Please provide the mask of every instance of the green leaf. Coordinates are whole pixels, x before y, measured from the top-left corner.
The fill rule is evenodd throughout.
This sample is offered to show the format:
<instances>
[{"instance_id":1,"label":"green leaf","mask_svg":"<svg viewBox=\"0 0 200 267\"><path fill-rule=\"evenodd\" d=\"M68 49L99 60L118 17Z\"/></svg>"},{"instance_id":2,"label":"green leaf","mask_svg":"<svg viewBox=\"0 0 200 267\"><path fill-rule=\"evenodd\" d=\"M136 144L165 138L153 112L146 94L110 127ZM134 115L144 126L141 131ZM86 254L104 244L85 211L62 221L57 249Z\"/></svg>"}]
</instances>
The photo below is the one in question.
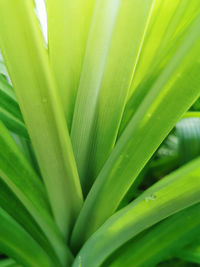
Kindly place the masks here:
<instances>
[{"instance_id":1,"label":"green leaf","mask_svg":"<svg viewBox=\"0 0 200 267\"><path fill-rule=\"evenodd\" d=\"M37 223L55 250L57 255L59 259L64 265L67 261L71 261L71 254L68 250L54 221L52 217L45 189L40 179L33 170L28 162L13 140L8 131L0 121L0 177L4 182L23 204ZM8 203L8 205L12 205L12 203Z\"/></svg>"},{"instance_id":2,"label":"green leaf","mask_svg":"<svg viewBox=\"0 0 200 267\"><path fill-rule=\"evenodd\" d=\"M20 265L16 263L13 259L3 259L5 260L0 260L0 267L20 267Z\"/></svg>"},{"instance_id":3,"label":"green leaf","mask_svg":"<svg viewBox=\"0 0 200 267\"><path fill-rule=\"evenodd\" d=\"M16 135L12 133L11 134L15 142L18 146L26 158L30 163L31 165L34 169L40 178L41 178L41 174L39 168L38 163L35 156L32 146L32 143L31 145L30 140L25 139Z\"/></svg>"},{"instance_id":4,"label":"green leaf","mask_svg":"<svg viewBox=\"0 0 200 267\"><path fill-rule=\"evenodd\" d=\"M169 28L171 27L163 28L163 25L167 26L166 21L169 23L169 19L173 14L169 15L166 11L167 8L171 12L175 12L176 10L170 8L174 5L169 5L169 1L158 1L157 4L160 3L157 11L160 11L160 7L162 9L161 16L153 16L152 14L152 19L156 20L154 23L152 22L148 29L150 31L146 33L146 38L144 41L144 45L142 48L141 57L139 58L134 79L131 87L132 92L126 105L123 115L118 135L118 139L124 130L139 107L149 92L150 92L151 88L161 74L165 66L174 56L178 48L181 44L190 30L192 23L200 12L200 6L197 7L193 0L191 1L186 0L179 2L180 7L179 15L182 15L181 19L182 25L181 29L177 30L175 35L171 41L172 33ZM157 40L157 36L160 39L160 34L162 37L162 34L165 34L165 42L161 37L161 40ZM156 48L156 54L152 57L151 51L152 46L155 53L155 46ZM172 23L171 30L175 31L176 27ZM178 10L173 17L176 21ZM148 60L150 56L150 65L152 66L148 66L147 58ZM162 43L157 48L157 42L158 44L162 39ZM164 50L161 49L161 46L166 46ZM165 23L162 22L164 18ZM144 73L146 68L146 74ZM185 10L186 6L188 8ZM195 7L197 9L194 11ZM179 1L175 1L174 3ZM165 15L162 14L166 13Z\"/></svg>"},{"instance_id":5,"label":"green leaf","mask_svg":"<svg viewBox=\"0 0 200 267\"><path fill-rule=\"evenodd\" d=\"M200 155L200 119L198 118L185 118L178 122L176 126L176 134L179 139L179 149L178 147L179 154L179 158L180 164L182 164L186 163L191 160Z\"/></svg>"},{"instance_id":6,"label":"green leaf","mask_svg":"<svg viewBox=\"0 0 200 267\"><path fill-rule=\"evenodd\" d=\"M0 45L17 97L33 146L41 171L47 190L54 216L63 236L67 237L70 229L82 205L82 194L77 170L67 127L55 84L49 64L48 55L44 43L38 20L35 14L33 2L21 0L15 1L0 0L0 23L1 27L0 36Z\"/></svg>"},{"instance_id":7,"label":"green leaf","mask_svg":"<svg viewBox=\"0 0 200 267\"><path fill-rule=\"evenodd\" d=\"M149 68L152 67L152 60L154 65L156 59L155 54L161 49L160 47L164 42L166 38L166 31L169 30L169 26L170 22L173 18L174 13L176 12L180 2L180 0L171 1L167 0L161 1L155 1L154 9L153 10L152 15L149 22L149 26L145 35L144 40L143 46L141 48L141 52L136 66L134 78L132 82L131 87L129 93L131 95L140 83L146 76L149 72ZM172 29L174 31L176 28L176 24ZM181 12L183 12L181 8Z\"/></svg>"},{"instance_id":8,"label":"green leaf","mask_svg":"<svg viewBox=\"0 0 200 267\"><path fill-rule=\"evenodd\" d=\"M184 113L182 117L183 119L186 118L197 118L195 117L199 118L200 116L200 112L196 111L190 111L185 113Z\"/></svg>"},{"instance_id":9,"label":"green leaf","mask_svg":"<svg viewBox=\"0 0 200 267\"><path fill-rule=\"evenodd\" d=\"M200 56L199 52L200 40L199 30L200 24L200 16L198 16L191 26L181 44L177 49L173 57L164 68L161 74L151 88L148 94L140 106L121 136L88 195L75 226L72 238L72 243L78 245L86 239L110 216L115 212L124 196L139 174L145 165L184 112L186 112L192 104L200 95L200 77L199 73L200 63Z\"/></svg>"},{"instance_id":10,"label":"green leaf","mask_svg":"<svg viewBox=\"0 0 200 267\"><path fill-rule=\"evenodd\" d=\"M162 57L167 51L169 46L176 44L176 38L191 22L197 15L200 11L200 7L198 1L194 0L156 0L155 5L147 31L141 51L137 66L136 65L135 75L131 86L129 95L131 96L134 93L138 94L137 89L138 85L149 75L149 70L153 69Z\"/></svg>"},{"instance_id":11,"label":"green leaf","mask_svg":"<svg viewBox=\"0 0 200 267\"><path fill-rule=\"evenodd\" d=\"M196 263L196 264L200 264L200 242L196 242L195 244L191 244L186 247L180 251L175 254L175 255L181 259L185 260L184 261ZM195 218L196 220L196 215Z\"/></svg>"},{"instance_id":12,"label":"green leaf","mask_svg":"<svg viewBox=\"0 0 200 267\"><path fill-rule=\"evenodd\" d=\"M12 89L12 88L4 76L0 74L0 120L2 120L9 130L10 130L15 133L23 136L28 139L28 134L22 117L21 112L17 103L16 98Z\"/></svg>"},{"instance_id":13,"label":"green leaf","mask_svg":"<svg viewBox=\"0 0 200 267\"><path fill-rule=\"evenodd\" d=\"M116 140L117 134L123 111L140 49L152 10L154 2L153 0L147 0L143 1L137 0L127 1L117 0L98 0L96 3L89 38L82 71L72 125L71 137L80 177L85 195L87 193L112 150Z\"/></svg>"},{"instance_id":14,"label":"green leaf","mask_svg":"<svg viewBox=\"0 0 200 267\"><path fill-rule=\"evenodd\" d=\"M5 211L19 224L31 235L49 256L56 266L64 266L64 264L62 265L59 260L55 252L54 247L55 243L51 244L40 227L37 223L33 218L30 213L24 206L23 204L9 188L3 181L0 177L0 207ZM1 267L1 262L0 265Z\"/></svg>"},{"instance_id":15,"label":"green leaf","mask_svg":"<svg viewBox=\"0 0 200 267\"><path fill-rule=\"evenodd\" d=\"M80 77L89 31L95 0L75 0L71 1L59 0L56 1L52 0L47 0L46 3L47 7L48 29L48 48L50 61L55 75L59 91L62 101L69 130L71 129L72 120L77 91L79 84Z\"/></svg>"},{"instance_id":16,"label":"green leaf","mask_svg":"<svg viewBox=\"0 0 200 267\"><path fill-rule=\"evenodd\" d=\"M52 265L50 259L37 243L32 238L27 232L8 215L5 211L0 208L0 247L1 251L5 253L14 259L18 262L22 264L22 266L33 267L43 266L46 267L51 267Z\"/></svg>"},{"instance_id":17,"label":"green leaf","mask_svg":"<svg viewBox=\"0 0 200 267\"><path fill-rule=\"evenodd\" d=\"M118 248L132 238L146 229L175 213L195 204L196 203L200 202L200 158L166 177L148 189L129 205L116 213L107 220L89 239L83 246L76 257L73 267L77 267L81 258L81 266L93 267L100 266L104 260Z\"/></svg>"},{"instance_id":18,"label":"green leaf","mask_svg":"<svg viewBox=\"0 0 200 267\"><path fill-rule=\"evenodd\" d=\"M196 236L200 235L200 230L199 226L200 222L200 204L197 204L182 211L168 218L162 222L145 232L134 238L118 249L111 257L107 259L103 266L115 267L128 266L157 266L158 263L165 260L173 255L183 247L190 242L196 239Z\"/></svg>"}]
</instances>

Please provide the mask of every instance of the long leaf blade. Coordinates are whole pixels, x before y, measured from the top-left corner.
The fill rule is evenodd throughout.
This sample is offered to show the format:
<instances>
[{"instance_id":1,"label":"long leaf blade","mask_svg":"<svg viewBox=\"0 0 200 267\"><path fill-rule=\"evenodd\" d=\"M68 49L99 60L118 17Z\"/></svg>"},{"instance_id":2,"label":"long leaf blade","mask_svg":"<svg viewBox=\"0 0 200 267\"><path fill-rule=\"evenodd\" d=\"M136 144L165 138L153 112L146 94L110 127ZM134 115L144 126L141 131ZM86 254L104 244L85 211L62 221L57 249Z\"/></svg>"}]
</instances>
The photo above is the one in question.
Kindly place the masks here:
<instances>
[{"instance_id":1,"label":"long leaf blade","mask_svg":"<svg viewBox=\"0 0 200 267\"><path fill-rule=\"evenodd\" d=\"M112 216L97 230L83 246L76 258L73 267L78 266L80 258L82 267L98 266L113 252L122 245L135 236L151 226L175 213L195 204L200 202L200 178L199 174L200 170L200 158L166 177L148 189L129 205Z\"/></svg>"},{"instance_id":2,"label":"long leaf blade","mask_svg":"<svg viewBox=\"0 0 200 267\"><path fill-rule=\"evenodd\" d=\"M200 232L199 224L200 222L200 204L197 204L182 211L168 218L162 222L145 232L135 238L131 240L113 254L111 258L107 260L103 266L115 267L126 266L155 266L160 262L165 260L174 255L178 255L178 251L186 245L196 239Z\"/></svg>"},{"instance_id":3,"label":"long leaf blade","mask_svg":"<svg viewBox=\"0 0 200 267\"><path fill-rule=\"evenodd\" d=\"M95 0L75 0L71 1L59 0L56 1L52 0L47 0L46 3L47 7L48 29L48 49L50 61L55 75L59 91L62 101L69 130L71 129L71 126L75 103L80 77L89 31L93 8L94 6Z\"/></svg>"},{"instance_id":4,"label":"long leaf blade","mask_svg":"<svg viewBox=\"0 0 200 267\"><path fill-rule=\"evenodd\" d=\"M71 262L72 256L70 252L67 248L65 244L61 234L54 221L51 213L47 196L45 189L41 181L32 168L20 150L17 146L7 130L4 125L0 121L0 177L4 182L23 204L37 223L55 250L58 257L64 265L67 261Z\"/></svg>"},{"instance_id":5,"label":"long leaf blade","mask_svg":"<svg viewBox=\"0 0 200 267\"><path fill-rule=\"evenodd\" d=\"M75 226L72 239L74 243L80 243L80 235L84 240L93 233L109 216L113 214L119 205L121 200L135 180L142 169L181 116L192 104L200 96L200 77L199 73L200 61L199 47L200 43L200 36L198 30L200 26L200 16L198 16L192 25L189 32L171 60L166 66L135 114L132 118L129 124L117 143L112 153L104 166L90 192L85 202Z\"/></svg>"},{"instance_id":6,"label":"long leaf blade","mask_svg":"<svg viewBox=\"0 0 200 267\"><path fill-rule=\"evenodd\" d=\"M48 238L45 235L43 231L31 215L31 212L26 209L22 203L12 191L3 181L0 177L0 207L8 214L19 224L26 230L33 239L37 241L37 242L49 256L56 266L62 266L66 264L61 263L59 257L57 257L56 252L54 248L55 245L55 241L53 244L49 242ZM1 262L0 265L1 267Z\"/></svg>"},{"instance_id":7,"label":"long leaf blade","mask_svg":"<svg viewBox=\"0 0 200 267\"><path fill-rule=\"evenodd\" d=\"M151 15L154 2L153 0L147 0L143 1L137 0L130 1L116 0L106 1L108 0L98 0L96 4L90 33L78 92L74 115L73 119L71 137L80 177L85 194L87 193L112 150L115 143L120 122L134 71L135 66L148 22Z\"/></svg>"},{"instance_id":8,"label":"long leaf blade","mask_svg":"<svg viewBox=\"0 0 200 267\"><path fill-rule=\"evenodd\" d=\"M0 0L0 22L1 26L0 37L0 44L5 61L21 108L40 167L48 193L50 201L56 221L65 238L82 205L82 194L78 174L75 163L71 144L64 116L64 113L61 107L54 80L50 69L48 56L45 48L43 39L34 10L34 4L30 1L12 1ZM15 28L15 34L13 34L13 28ZM29 89L27 91L27 80Z\"/></svg>"}]
</instances>

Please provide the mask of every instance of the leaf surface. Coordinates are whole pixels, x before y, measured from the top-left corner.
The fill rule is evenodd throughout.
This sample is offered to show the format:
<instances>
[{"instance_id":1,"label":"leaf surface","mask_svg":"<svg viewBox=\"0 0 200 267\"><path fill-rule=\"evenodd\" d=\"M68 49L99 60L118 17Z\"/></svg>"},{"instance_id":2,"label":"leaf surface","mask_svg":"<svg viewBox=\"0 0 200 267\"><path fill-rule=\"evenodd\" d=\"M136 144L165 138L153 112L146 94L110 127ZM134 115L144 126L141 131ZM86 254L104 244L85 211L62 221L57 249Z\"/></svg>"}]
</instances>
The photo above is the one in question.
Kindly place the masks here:
<instances>
[{"instance_id":1,"label":"leaf surface","mask_svg":"<svg viewBox=\"0 0 200 267\"><path fill-rule=\"evenodd\" d=\"M44 41L35 12L33 2L20 0L16 1L0 0L0 22L1 26L0 37L0 45L4 58L25 121L41 171L47 190L54 216L59 227L64 237L67 237L70 229L82 205L82 193L77 170L73 154L72 148L64 115L52 72L49 64L49 60Z\"/></svg>"},{"instance_id":2,"label":"leaf surface","mask_svg":"<svg viewBox=\"0 0 200 267\"><path fill-rule=\"evenodd\" d=\"M0 122L0 176L3 181L22 203L37 223L55 250L60 260L63 264L72 257L63 240L61 234L54 221L52 216L47 197L46 191L43 184L13 140L5 126ZM12 202L9 205L9 202L7 207L12 209Z\"/></svg>"},{"instance_id":3,"label":"leaf surface","mask_svg":"<svg viewBox=\"0 0 200 267\"><path fill-rule=\"evenodd\" d=\"M126 266L156 266L160 262L169 258L176 254L182 248L187 244L196 239L200 232L199 224L200 222L200 204L196 204L168 218L157 225L129 241L123 246L113 254L111 258L107 260L103 266L115 267Z\"/></svg>"},{"instance_id":4,"label":"leaf surface","mask_svg":"<svg viewBox=\"0 0 200 267\"><path fill-rule=\"evenodd\" d=\"M52 0L46 0L48 24L48 49L50 61L54 72L58 88L60 94L68 125L70 131L71 126L75 103L82 67L89 32L95 0L75 0L71 1L59 0L56 1Z\"/></svg>"},{"instance_id":5,"label":"leaf surface","mask_svg":"<svg viewBox=\"0 0 200 267\"><path fill-rule=\"evenodd\" d=\"M72 243L79 245L98 229L101 224L115 212L124 196L148 161L159 146L172 129L181 116L187 111L192 104L200 96L200 77L199 73L200 63L200 55L199 53L200 39L199 29L200 25L200 16L198 16L191 26L181 45L177 49L173 57L164 68L159 77L153 85L149 93L140 106L121 136L88 195L75 226L72 237Z\"/></svg>"},{"instance_id":6,"label":"leaf surface","mask_svg":"<svg viewBox=\"0 0 200 267\"><path fill-rule=\"evenodd\" d=\"M8 128L9 130L26 138L29 138L28 135L18 104L15 96L11 86L6 79L1 73L0 75L0 118Z\"/></svg>"},{"instance_id":7,"label":"leaf surface","mask_svg":"<svg viewBox=\"0 0 200 267\"><path fill-rule=\"evenodd\" d=\"M118 248L132 238L146 229L175 213L195 204L200 202L200 178L199 174L200 170L200 158L164 178L148 189L126 207L116 213L107 220L85 243L76 257L73 267L78 266L79 260L80 258L82 267L98 266L111 254Z\"/></svg>"},{"instance_id":8,"label":"leaf surface","mask_svg":"<svg viewBox=\"0 0 200 267\"><path fill-rule=\"evenodd\" d=\"M41 248L22 227L13 220L5 211L0 208L0 247L1 251L5 253L14 259L18 262L22 264L22 266L30 267L34 267L43 266L48 267L52 266L51 262L49 258L46 254Z\"/></svg>"},{"instance_id":9,"label":"leaf surface","mask_svg":"<svg viewBox=\"0 0 200 267\"><path fill-rule=\"evenodd\" d=\"M83 66L74 114L72 126L71 137L80 177L85 195L87 193L112 150L115 143L120 122L137 60L151 13L153 8L154 0L147 0L143 1L137 0L128 1L118 0L97 0L96 3L90 32L85 56Z\"/></svg>"}]
</instances>

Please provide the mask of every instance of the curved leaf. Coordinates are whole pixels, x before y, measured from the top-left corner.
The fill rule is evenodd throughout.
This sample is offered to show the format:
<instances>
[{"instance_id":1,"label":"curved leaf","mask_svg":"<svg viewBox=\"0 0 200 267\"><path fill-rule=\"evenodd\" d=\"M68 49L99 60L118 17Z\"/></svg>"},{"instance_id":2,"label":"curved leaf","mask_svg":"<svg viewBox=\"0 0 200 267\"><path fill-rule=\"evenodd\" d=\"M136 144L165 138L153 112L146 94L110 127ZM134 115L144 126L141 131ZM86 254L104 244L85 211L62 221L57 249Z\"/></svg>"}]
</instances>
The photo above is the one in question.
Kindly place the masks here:
<instances>
[{"instance_id":1,"label":"curved leaf","mask_svg":"<svg viewBox=\"0 0 200 267\"><path fill-rule=\"evenodd\" d=\"M200 95L200 77L199 73L200 63L200 52L199 54L200 38L199 30L200 24L200 16L198 16L191 26L185 38L170 61L164 68L158 79L151 88L149 93L140 106L121 136L88 195L77 221L73 232L72 239L73 244L79 245L93 233L97 230L100 225L115 212L124 196L139 174L145 165L184 112L186 112L192 104Z\"/></svg>"},{"instance_id":2,"label":"curved leaf","mask_svg":"<svg viewBox=\"0 0 200 267\"><path fill-rule=\"evenodd\" d=\"M111 254L118 248L132 238L146 229L175 213L196 203L200 202L200 157L198 159L166 177L148 189L129 205L116 213L107 220L89 239L83 246L76 257L73 267L79 266L79 261L81 258L81 267L94 267L98 266Z\"/></svg>"},{"instance_id":3,"label":"curved leaf","mask_svg":"<svg viewBox=\"0 0 200 267\"><path fill-rule=\"evenodd\" d=\"M128 266L142 266L146 267L155 266L160 262L167 259L173 255L183 247L187 244L196 239L196 238L200 233L200 204L196 204L168 218L162 222L128 242L122 247L113 254L111 258L106 261L103 266L115 267Z\"/></svg>"}]
</instances>

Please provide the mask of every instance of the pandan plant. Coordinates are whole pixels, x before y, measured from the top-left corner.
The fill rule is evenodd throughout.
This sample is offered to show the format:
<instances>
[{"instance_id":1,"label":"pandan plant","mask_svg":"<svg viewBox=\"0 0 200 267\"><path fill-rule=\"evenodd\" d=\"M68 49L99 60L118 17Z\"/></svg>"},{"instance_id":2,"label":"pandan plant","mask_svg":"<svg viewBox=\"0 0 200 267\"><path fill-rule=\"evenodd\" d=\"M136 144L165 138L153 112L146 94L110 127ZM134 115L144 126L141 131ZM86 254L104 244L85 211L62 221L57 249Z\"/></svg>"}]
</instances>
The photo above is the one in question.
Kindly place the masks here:
<instances>
[{"instance_id":1,"label":"pandan plant","mask_svg":"<svg viewBox=\"0 0 200 267\"><path fill-rule=\"evenodd\" d=\"M2 55L0 82L0 238L1 266L50 267L85 267L110 266L114 267L173 266L180 264L191 267L193 262L200 263L200 195L199 120L199 116L198 99L200 95L200 0L45 0L48 29L48 42L44 39L36 12L35 2L31 0L0 0L0 48Z\"/></svg>"}]
</instances>

